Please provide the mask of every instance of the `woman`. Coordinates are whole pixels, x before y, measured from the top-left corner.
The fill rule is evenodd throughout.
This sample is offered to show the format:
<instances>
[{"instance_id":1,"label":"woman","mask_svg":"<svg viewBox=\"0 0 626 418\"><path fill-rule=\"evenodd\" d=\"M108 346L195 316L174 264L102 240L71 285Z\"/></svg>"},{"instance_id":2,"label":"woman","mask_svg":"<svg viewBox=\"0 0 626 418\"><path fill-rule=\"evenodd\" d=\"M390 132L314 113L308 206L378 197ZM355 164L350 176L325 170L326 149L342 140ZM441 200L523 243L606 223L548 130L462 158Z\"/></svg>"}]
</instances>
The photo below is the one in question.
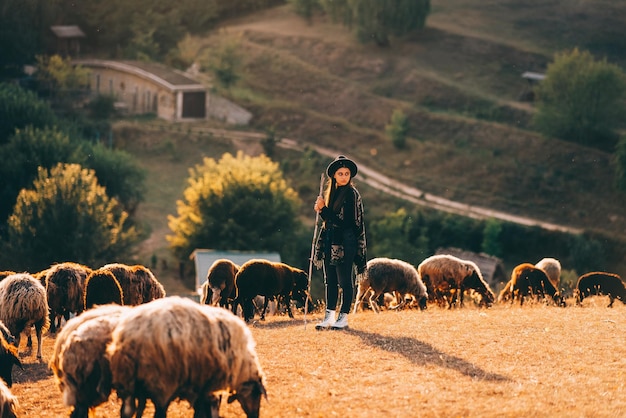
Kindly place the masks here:
<instances>
[{"instance_id":1,"label":"woman","mask_svg":"<svg viewBox=\"0 0 626 418\"><path fill-rule=\"evenodd\" d=\"M316 267L324 267L326 308L324 320L316 325L316 329L342 329L348 326L348 316L354 292L353 265L356 265L357 274L361 274L365 271L366 263L366 242L362 201L359 193L352 182L358 171L357 165L351 160L341 155L329 164L326 171L329 178L327 183L325 197L318 196L313 209L319 213L324 222L320 236L316 244L315 259ZM339 297L339 286L342 292L339 316L335 320L335 314Z\"/></svg>"}]
</instances>

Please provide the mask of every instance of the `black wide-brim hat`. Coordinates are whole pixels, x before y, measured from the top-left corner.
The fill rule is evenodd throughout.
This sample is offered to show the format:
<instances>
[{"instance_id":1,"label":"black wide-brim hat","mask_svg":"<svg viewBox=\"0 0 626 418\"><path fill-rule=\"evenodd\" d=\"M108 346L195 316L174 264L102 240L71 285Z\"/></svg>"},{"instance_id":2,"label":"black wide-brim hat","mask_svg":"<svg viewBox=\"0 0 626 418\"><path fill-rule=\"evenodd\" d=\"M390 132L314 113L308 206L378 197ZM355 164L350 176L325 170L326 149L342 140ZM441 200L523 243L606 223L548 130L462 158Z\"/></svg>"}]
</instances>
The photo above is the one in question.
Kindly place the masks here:
<instances>
[{"instance_id":1,"label":"black wide-brim hat","mask_svg":"<svg viewBox=\"0 0 626 418\"><path fill-rule=\"evenodd\" d=\"M356 176L358 171L357 165L353 161L342 155L339 155L336 159L329 164L326 171L328 176L332 178L337 170L344 167L349 169L351 173L352 178Z\"/></svg>"}]
</instances>

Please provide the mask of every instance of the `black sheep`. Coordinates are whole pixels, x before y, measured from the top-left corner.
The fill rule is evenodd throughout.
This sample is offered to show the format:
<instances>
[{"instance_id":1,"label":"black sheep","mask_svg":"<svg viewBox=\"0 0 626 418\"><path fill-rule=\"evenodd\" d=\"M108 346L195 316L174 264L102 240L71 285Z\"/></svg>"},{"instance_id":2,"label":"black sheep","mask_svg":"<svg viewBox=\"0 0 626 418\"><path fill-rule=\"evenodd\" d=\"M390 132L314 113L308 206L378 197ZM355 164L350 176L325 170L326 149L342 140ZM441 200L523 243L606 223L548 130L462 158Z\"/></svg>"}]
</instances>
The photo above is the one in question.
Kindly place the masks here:
<instances>
[{"instance_id":1,"label":"black sheep","mask_svg":"<svg viewBox=\"0 0 626 418\"><path fill-rule=\"evenodd\" d=\"M602 295L609 296L610 300L608 307L612 307L615 299L617 299L626 304L626 287L620 276L616 274L604 272L590 272L579 277L577 284L577 303L581 304L585 297L588 297L594 295Z\"/></svg>"},{"instance_id":2,"label":"black sheep","mask_svg":"<svg viewBox=\"0 0 626 418\"><path fill-rule=\"evenodd\" d=\"M265 320L265 312L269 300L274 297L285 304L290 318L294 317L290 307L290 301L294 300L305 304L307 296L308 278L307 273L301 270L279 262L272 262L261 259L253 259L243 264L235 277L236 297L232 309L236 314L238 305L242 305L243 315L246 322L250 322L254 316L254 309L253 300L255 296L260 295L265 296L265 301L260 320Z\"/></svg>"}]
</instances>

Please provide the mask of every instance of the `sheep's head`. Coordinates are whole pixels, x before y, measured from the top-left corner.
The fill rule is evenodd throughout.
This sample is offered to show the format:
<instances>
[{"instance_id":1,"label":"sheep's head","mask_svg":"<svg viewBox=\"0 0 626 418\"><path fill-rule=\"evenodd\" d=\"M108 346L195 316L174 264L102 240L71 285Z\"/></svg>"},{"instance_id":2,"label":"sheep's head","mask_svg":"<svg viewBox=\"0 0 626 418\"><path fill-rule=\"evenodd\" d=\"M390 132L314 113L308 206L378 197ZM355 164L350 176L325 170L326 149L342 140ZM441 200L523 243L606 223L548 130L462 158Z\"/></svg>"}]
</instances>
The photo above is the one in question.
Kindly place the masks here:
<instances>
[{"instance_id":1,"label":"sheep's head","mask_svg":"<svg viewBox=\"0 0 626 418\"><path fill-rule=\"evenodd\" d=\"M246 414L247 418L258 418L259 416L261 397L264 396L267 400L267 394L264 386L262 380L251 380L243 383L238 390L231 394L228 399L228 403L231 403L237 400Z\"/></svg>"}]
</instances>

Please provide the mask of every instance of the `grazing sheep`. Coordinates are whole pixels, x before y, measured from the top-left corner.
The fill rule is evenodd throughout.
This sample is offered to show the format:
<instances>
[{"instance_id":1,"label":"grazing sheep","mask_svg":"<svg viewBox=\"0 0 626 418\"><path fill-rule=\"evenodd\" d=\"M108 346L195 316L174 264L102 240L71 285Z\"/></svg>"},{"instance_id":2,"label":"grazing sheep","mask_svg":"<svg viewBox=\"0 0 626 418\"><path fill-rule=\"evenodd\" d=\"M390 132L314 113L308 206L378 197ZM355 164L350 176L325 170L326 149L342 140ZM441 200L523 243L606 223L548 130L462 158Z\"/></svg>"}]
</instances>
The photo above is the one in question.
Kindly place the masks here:
<instances>
[{"instance_id":1,"label":"grazing sheep","mask_svg":"<svg viewBox=\"0 0 626 418\"><path fill-rule=\"evenodd\" d=\"M133 274L140 279L143 284L143 293L141 299L141 303L146 303L156 299L162 298L166 296L166 292L163 286L156 278L150 269L142 265L135 265L130 267L132 275Z\"/></svg>"},{"instance_id":2,"label":"grazing sheep","mask_svg":"<svg viewBox=\"0 0 626 418\"><path fill-rule=\"evenodd\" d=\"M542 269L546 274L548 278L552 283L554 287L558 290L560 285L561 265L557 259L553 258L544 258L535 264L535 267Z\"/></svg>"},{"instance_id":3,"label":"grazing sheep","mask_svg":"<svg viewBox=\"0 0 626 418\"><path fill-rule=\"evenodd\" d=\"M100 268L110 271L115 277L121 286L123 293L123 298L124 305L131 306L142 304L145 290L145 282L142 277L134 274L130 266L122 263L111 263Z\"/></svg>"},{"instance_id":4,"label":"grazing sheep","mask_svg":"<svg viewBox=\"0 0 626 418\"><path fill-rule=\"evenodd\" d=\"M518 297L520 301L520 305L522 305L525 297L534 295L539 299L544 299L546 294L550 296L557 305L561 306L565 305L563 299L548 277L544 270L540 269L529 263L523 263L516 266L511 273L511 279L507 285L510 286L511 299L512 303Z\"/></svg>"},{"instance_id":5,"label":"grazing sheep","mask_svg":"<svg viewBox=\"0 0 626 418\"><path fill-rule=\"evenodd\" d=\"M227 259L217 259L210 267L207 274L207 279L203 286L203 303L215 306L220 306L228 309L236 296L235 287L235 276L239 270L240 266Z\"/></svg>"},{"instance_id":6,"label":"grazing sheep","mask_svg":"<svg viewBox=\"0 0 626 418\"><path fill-rule=\"evenodd\" d=\"M576 288L577 298L577 304L581 305L584 298L595 295L604 295L610 297L610 302L608 307L612 307L615 299L626 304L626 287L620 276L616 274L605 272L590 272L579 277Z\"/></svg>"},{"instance_id":7,"label":"grazing sheep","mask_svg":"<svg viewBox=\"0 0 626 418\"><path fill-rule=\"evenodd\" d=\"M40 282L28 273L17 273L6 278L0 282L0 319L16 339L15 346L19 348L21 332L35 325L36 333L38 343L37 354L38 359L42 359L42 332L44 332L50 327L49 313L46 290Z\"/></svg>"},{"instance_id":8,"label":"grazing sheep","mask_svg":"<svg viewBox=\"0 0 626 418\"><path fill-rule=\"evenodd\" d=\"M265 394L264 379L255 350L255 343L248 327L242 320L225 309L203 305L181 297L174 296L156 300L133 308L122 315L112 335L112 340L107 349L111 369L113 385L122 401L121 418L141 416L146 399L151 399L155 407L155 417L165 417L168 406L175 399L187 400L195 409L195 416L215 416L219 409L218 393L224 391L230 392L229 403L237 399L248 417L258 417L261 398ZM139 399L139 407L134 403Z\"/></svg>"},{"instance_id":9,"label":"grazing sheep","mask_svg":"<svg viewBox=\"0 0 626 418\"><path fill-rule=\"evenodd\" d=\"M107 401L112 390L111 381L111 373L108 359L105 355L107 345L111 340L111 334L118 322L121 314L130 308L113 304L96 307L68 321L56 338L53 357L48 364L53 373L58 386L62 393L64 405L72 407L71 418L88 418L90 410Z\"/></svg>"},{"instance_id":10,"label":"grazing sheep","mask_svg":"<svg viewBox=\"0 0 626 418\"><path fill-rule=\"evenodd\" d=\"M279 262L272 262L261 259L252 259L242 265L235 278L236 295L232 310L236 314L238 305L241 305L245 321L250 322L254 317L254 307L253 300L258 294L266 297L260 320L264 320L267 306L271 298L277 296L277 302L283 302L286 306L289 317L294 318L290 305L292 299L305 304L307 296L308 276L304 271Z\"/></svg>"},{"instance_id":11,"label":"grazing sheep","mask_svg":"<svg viewBox=\"0 0 626 418\"><path fill-rule=\"evenodd\" d=\"M50 332L55 334L61 323L61 317L68 321L71 314L79 314L83 309L84 305L83 301L84 283L87 277L92 272L89 267L73 262L65 262L51 266L46 272L45 279L48 303L50 310Z\"/></svg>"},{"instance_id":12,"label":"grazing sheep","mask_svg":"<svg viewBox=\"0 0 626 418\"><path fill-rule=\"evenodd\" d=\"M91 272L91 274L86 278L84 293L84 311L92 308L96 305L104 305L114 303L119 305L123 305L123 291L119 283L111 271L102 269L98 269Z\"/></svg>"},{"instance_id":13,"label":"grazing sheep","mask_svg":"<svg viewBox=\"0 0 626 418\"><path fill-rule=\"evenodd\" d=\"M447 299L449 308L455 305L458 298L461 308L463 305L464 291L472 289L482 296L480 304L486 306L491 306L495 300L495 296L487 282L483 279L481 271L475 263L469 260L463 260L448 254L442 254L429 257L422 261L418 266L418 274L428 289L428 293L431 299L442 305Z\"/></svg>"},{"instance_id":14,"label":"grazing sheep","mask_svg":"<svg viewBox=\"0 0 626 418\"><path fill-rule=\"evenodd\" d=\"M386 292L395 292L397 301L396 309L402 308L405 304L405 295L409 294L414 297L418 302L420 309L426 309L428 295L426 287L418 275L417 271L413 265L402 260L386 258L375 258L368 261L364 276L359 283L356 302L354 308L354 312L356 312L360 299L368 289L371 289L369 299L370 305L377 314L381 308L378 306L377 299Z\"/></svg>"},{"instance_id":15,"label":"grazing sheep","mask_svg":"<svg viewBox=\"0 0 626 418\"><path fill-rule=\"evenodd\" d=\"M5 382L8 387L11 387L13 382L12 375L13 366L16 365L23 369L21 361L19 360L17 348L14 345L16 340L5 325L0 321L0 379ZM0 413L0 418L3 416Z\"/></svg>"},{"instance_id":16,"label":"grazing sheep","mask_svg":"<svg viewBox=\"0 0 626 418\"><path fill-rule=\"evenodd\" d=\"M16 395L13 395L8 386L4 382L0 380L0 418L16 418L19 405Z\"/></svg>"}]
</instances>

